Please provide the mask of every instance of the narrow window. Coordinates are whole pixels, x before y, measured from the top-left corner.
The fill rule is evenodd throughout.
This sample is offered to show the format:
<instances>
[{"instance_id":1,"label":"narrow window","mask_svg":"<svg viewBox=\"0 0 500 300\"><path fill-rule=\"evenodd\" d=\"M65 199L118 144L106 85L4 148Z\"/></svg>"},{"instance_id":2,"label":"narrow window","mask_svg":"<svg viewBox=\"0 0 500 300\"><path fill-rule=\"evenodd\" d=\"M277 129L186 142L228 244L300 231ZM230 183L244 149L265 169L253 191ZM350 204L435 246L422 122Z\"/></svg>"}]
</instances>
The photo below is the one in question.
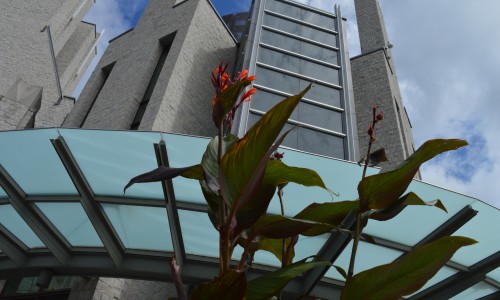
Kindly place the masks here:
<instances>
[{"instance_id":1,"label":"narrow window","mask_svg":"<svg viewBox=\"0 0 500 300\"><path fill-rule=\"evenodd\" d=\"M101 71L103 75L103 78L96 94L83 120L80 125L80 127L83 127L95 103L111 72L115 64L115 62L112 63L102 68Z\"/></svg>"},{"instance_id":2,"label":"narrow window","mask_svg":"<svg viewBox=\"0 0 500 300\"><path fill-rule=\"evenodd\" d=\"M146 90L130 128L132 130L138 130L144 115L147 107L152 95L156 84L159 78L160 74L165 62L169 52L175 34L174 34L162 39L160 42L162 45L162 52L152 75Z\"/></svg>"}]
</instances>

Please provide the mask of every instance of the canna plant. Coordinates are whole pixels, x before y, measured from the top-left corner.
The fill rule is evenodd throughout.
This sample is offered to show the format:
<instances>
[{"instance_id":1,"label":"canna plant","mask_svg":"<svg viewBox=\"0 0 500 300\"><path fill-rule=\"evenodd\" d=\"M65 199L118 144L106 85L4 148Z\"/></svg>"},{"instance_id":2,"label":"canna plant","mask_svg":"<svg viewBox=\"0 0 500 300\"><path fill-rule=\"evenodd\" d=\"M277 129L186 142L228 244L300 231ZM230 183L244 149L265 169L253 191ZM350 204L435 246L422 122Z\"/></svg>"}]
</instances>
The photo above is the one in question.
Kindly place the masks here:
<instances>
[{"instance_id":1,"label":"canna plant","mask_svg":"<svg viewBox=\"0 0 500 300\"><path fill-rule=\"evenodd\" d=\"M291 114L311 86L296 95L286 98L271 109L241 138L230 133L233 119L237 110L256 90L252 88L244 92L256 78L244 71L232 80L226 72L227 66L221 65L212 72L212 82L215 88L212 116L218 134L209 142L200 164L183 168L159 168L131 179L124 190L136 183L168 180L178 176L198 180L208 206L208 214L214 227L219 233L219 275L214 280L200 284L191 294L191 299L269 299L273 297L281 298L281 290L294 278L313 268L332 264L319 258L294 261L294 248L300 236L315 236L337 230L350 231L354 240L349 268L347 272L335 266L346 279L341 299L396 299L417 291L445 264L460 247L476 243L471 239L464 237L445 237L413 250L394 262L355 274L354 269L357 247L361 238L370 239L361 233L369 220L388 221L409 205L428 205L447 211L440 200L425 202L412 192L403 195L422 163L441 153L468 145L464 140L432 140L425 143L411 156L393 171L366 177L367 166L385 160L384 150L370 151L375 141L375 126L383 120L383 113L377 113L378 106L372 107L373 119L368 131L369 145L364 164L362 179L358 186L359 200L318 203L313 203L293 217L284 216L283 189L290 182L310 187L320 187L333 194L314 170L289 166L282 162L283 154L276 151L289 132L280 133ZM252 267L252 258L257 251L269 251L281 262L281 268L251 280L246 279L247 270ZM281 206L281 215L271 215L266 213L271 200L277 192ZM355 230L343 229L343 221L352 211L356 216ZM233 251L239 244L244 250L239 262L231 264ZM180 282L179 271L174 259L171 264L176 282ZM186 298L181 284L177 284L179 298Z\"/></svg>"}]
</instances>

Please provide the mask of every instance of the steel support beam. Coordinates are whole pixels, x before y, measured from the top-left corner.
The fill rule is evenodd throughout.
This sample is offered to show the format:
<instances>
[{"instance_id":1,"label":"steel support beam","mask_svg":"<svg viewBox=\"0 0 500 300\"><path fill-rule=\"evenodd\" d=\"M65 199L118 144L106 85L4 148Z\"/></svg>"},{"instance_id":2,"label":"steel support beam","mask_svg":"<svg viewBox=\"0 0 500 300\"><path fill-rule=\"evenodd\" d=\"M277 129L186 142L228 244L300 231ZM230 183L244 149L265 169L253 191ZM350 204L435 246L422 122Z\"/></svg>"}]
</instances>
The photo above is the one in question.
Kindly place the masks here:
<instances>
[{"instance_id":1,"label":"steel support beam","mask_svg":"<svg viewBox=\"0 0 500 300\"><path fill-rule=\"evenodd\" d=\"M27 258L27 253L25 247L20 246L20 242L16 239L14 235L11 234L9 230L5 228L1 223L0 226L0 249L2 252L19 266L22 266L25 262Z\"/></svg>"},{"instance_id":2,"label":"steel support beam","mask_svg":"<svg viewBox=\"0 0 500 300\"><path fill-rule=\"evenodd\" d=\"M167 180L162 182L162 187L165 198L165 202L170 230L173 244L174 252L176 259L182 273L184 262L186 261L186 257L180 224L174 190L172 180ZM157 158L158 166L169 167L169 164L166 146L163 140L158 144L154 144L155 153Z\"/></svg>"},{"instance_id":3,"label":"steel support beam","mask_svg":"<svg viewBox=\"0 0 500 300\"><path fill-rule=\"evenodd\" d=\"M66 264L71 257L69 249L65 245L58 237L35 211L31 205L27 202L25 193L3 167L0 163L0 186L2 187L9 197L9 201L12 206L38 237L57 259L62 264Z\"/></svg>"},{"instance_id":4,"label":"steel support beam","mask_svg":"<svg viewBox=\"0 0 500 300\"><path fill-rule=\"evenodd\" d=\"M316 256L316 260L326 260L334 263L347 246L351 240L351 235L343 231L337 231L332 233L328 240ZM304 278L304 293L309 295L314 288L327 272L330 266L326 266L322 267L317 267L307 272ZM352 231L354 228L356 220L356 215L355 211L353 211L347 215L343 222L342 228L346 230Z\"/></svg>"},{"instance_id":5,"label":"steel support beam","mask_svg":"<svg viewBox=\"0 0 500 300\"><path fill-rule=\"evenodd\" d=\"M467 205L463 208L444 223L412 247L416 248L439 239L446 236L449 236L455 232L464 225L470 220L477 215L478 211L474 210L470 205Z\"/></svg>"},{"instance_id":6,"label":"steel support beam","mask_svg":"<svg viewBox=\"0 0 500 300\"><path fill-rule=\"evenodd\" d=\"M95 199L94 194L89 184L83 174L65 141L63 137L61 136L56 139L52 139L51 141L62 162L66 169L81 197L81 203L94 228L115 265L118 269L122 265L124 252L123 246L121 244L112 227L109 223L106 217L103 209Z\"/></svg>"},{"instance_id":7,"label":"steel support beam","mask_svg":"<svg viewBox=\"0 0 500 300\"><path fill-rule=\"evenodd\" d=\"M500 290L496 292L491 294L478 299L479 300L496 300L500 299Z\"/></svg>"},{"instance_id":8,"label":"steel support beam","mask_svg":"<svg viewBox=\"0 0 500 300\"><path fill-rule=\"evenodd\" d=\"M499 251L477 263L470 267L468 272L466 271L459 272L440 282L427 289L420 292L409 299L413 300L420 299L449 299L471 287L486 278L486 274L500 267L500 251Z\"/></svg>"}]
</instances>

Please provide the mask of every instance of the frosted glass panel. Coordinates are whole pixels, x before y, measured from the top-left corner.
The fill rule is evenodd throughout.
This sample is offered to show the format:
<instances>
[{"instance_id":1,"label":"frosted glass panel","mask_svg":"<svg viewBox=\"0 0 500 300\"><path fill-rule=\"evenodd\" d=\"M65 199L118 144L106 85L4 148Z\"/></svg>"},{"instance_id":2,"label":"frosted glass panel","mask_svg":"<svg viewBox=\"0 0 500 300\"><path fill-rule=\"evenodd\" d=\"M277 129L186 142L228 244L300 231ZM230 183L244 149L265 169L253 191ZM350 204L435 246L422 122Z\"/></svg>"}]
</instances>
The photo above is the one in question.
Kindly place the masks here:
<instances>
[{"instance_id":1,"label":"frosted glass panel","mask_svg":"<svg viewBox=\"0 0 500 300\"><path fill-rule=\"evenodd\" d=\"M500 243L500 233L498 230L500 226L499 210L487 204L477 201L472 204L472 208L478 212L476 216L470 220L453 235L470 237L476 240L479 243L465 247L456 252L452 259L454 261L466 266L470 266L489 256L498 252Z\"/></svg>"},{"instance_id":2,"label":"frosted glass panel","mask_svg":"<svg viewBox=\"0 0 500 300\"><path fill-rule=\"evenodd\" d=\"M102 204L105 212L111 223L125 247L125 248L164 251L173 251L171 235L169 228L167 213L166 208L156 207L143 207L123 205L106 204Z\"/></svg>"},{"instance_id":3,"label":"frosted glass panel","mask_svg":"<svg viewBox=\"0 0 500 300\"><path fill-rule=\"evenodd\" d=\"M358 246L354 271L354 274L373 268L380 265L389 263L399 257L403 253L398 251L367 243L361 241ZM352 240L349 244L338 258L333 264L342 267L347 272L351 255L353 241ZM345 280L338 272L335 268L330 268L326 273L325 277L343 281Z\"/></svg>"},{"instance_id":4,"label":"frosted glass panel","mask_svg":"<svg viewBox=\"0 0 500 300\"><path fill-rule=\"evenodd\" d=\"M37 236L25 222L17 212L11 205L0 205L0 224L2 225L19 239L23 243L30 248L45 248L45 246L42 242Z\"/></svg>"},{"instance_id":5,"label":"frosted glass panel","mask_svg":"<svg viewBox=\"0 0 500 300\"><path fill-rule=\"evenodd\" d=\"M455 300L461 300L478 299L485 296L489 295L498 291L499 290L490 285L483 282L481 282L466 290L452 298L450 299Z\"/></svg>"},{"instance_id":6,"label":"frosted glass panel","mask_svg":"<svg viewBox=\"0 0 500 300\"><path fill-rule=\"evenodd\" d=\"M219 257L219 242L218 244L219 236L217 231L213 226L207 214L202 212L198 212L183 210L178 210L179 217L181 228L186 254L196 255L210 257Z\"/></svg>"},{"instance_id":7,"label":"frosted glass panel","mask_svg":"<svg viewBox=\"0 0 500 300\"><path fill-rule=\"evenodd\" d=\"M169 134L163 134L163 137L166 142L167 148L167 152L170 166L176 168L189 166L199 164L205 151L210 139L206 138ZM181 177L178 177L172 180L175 193L176 200L194 203L206 204L198 181Z\"/></svg>"},{"instance_id":8,"label":"frosted glass panel","mask_svg":"<svg viewBox=\"0 0 500 300\"><path fill-rule=\"evenodd\" d=\"M62 203L37 203L36 205L57 229L72 246L93 247L104 247L88 217L80 203Z\"/></svg>"},{"instance_id":9,"label":"frosted glass panel","mask_svg":"<svg viewBox=\"0 0 500 300\"><path fill-rule=\"evenodd\" d=\"M8 196L2 188L0 186L0 199L4 199L9 197Z\"/></svg>"},{"instance_id":10,"label":"frosted glass panel","mask_svg":"<svg viewBox=\"0 0 500 300\"><path fill-rule=\"evenodd\" d=\"M0 163L17 183L19 184L23 191L29 195L46 195L50 194L65 195L71 195L78 194L73 184L51 142L50 139L56 139L59 135L57 129L39 129L37 130L14 131L2 132L0 135ZM6 194L2 191L0 197Z\"/></svg>"},{"instance_id":11,"label":"frosted glass panel","mask_svg":"<svg viewBox=\"0 0 500 300\"><path fill-rule=\"evenodd\" d=\"M72 153L95 194L105 196L123 196L123 188L131 178L154 169L158 167L153 144L160 142L160 134L151 132L123 131L74 130L68 129L60 129L62 134ZM164 200L163 191L159 182L137 184L128 189L125 195L127 197L146 198Z\"/></svg>"}]
</instances>

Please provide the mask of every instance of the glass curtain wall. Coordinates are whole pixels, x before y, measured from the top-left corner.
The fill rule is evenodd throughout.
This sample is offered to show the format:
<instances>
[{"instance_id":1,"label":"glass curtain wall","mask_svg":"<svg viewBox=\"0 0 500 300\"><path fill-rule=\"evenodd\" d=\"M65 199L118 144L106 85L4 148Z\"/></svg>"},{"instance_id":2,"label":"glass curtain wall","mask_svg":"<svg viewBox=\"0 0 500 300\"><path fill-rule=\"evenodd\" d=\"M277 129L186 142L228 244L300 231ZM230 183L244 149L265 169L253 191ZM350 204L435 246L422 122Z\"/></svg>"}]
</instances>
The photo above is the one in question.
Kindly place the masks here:
<instances>
[{"instance_id":1,"label":"glass curtain wall","mask_svg":"<svg viewBox=\"0 0 500 300\"><path fill-rule=\"evenodd\" d=\"M342 73L342 68L337 19L335 15L287 0L262 0L258 9L259 21L255 22L254 41L249 68L257 77L254 85L258 90L242 115L242 127L239 132L248 130L267 110L286 97L297 93L313 82L313 87L306 95L290 118L285 130L295 128L288 135L282 146L342 159L349 159L347 145L345 99L343 89L345 85Z\"/></svg>"}]
</instances>

